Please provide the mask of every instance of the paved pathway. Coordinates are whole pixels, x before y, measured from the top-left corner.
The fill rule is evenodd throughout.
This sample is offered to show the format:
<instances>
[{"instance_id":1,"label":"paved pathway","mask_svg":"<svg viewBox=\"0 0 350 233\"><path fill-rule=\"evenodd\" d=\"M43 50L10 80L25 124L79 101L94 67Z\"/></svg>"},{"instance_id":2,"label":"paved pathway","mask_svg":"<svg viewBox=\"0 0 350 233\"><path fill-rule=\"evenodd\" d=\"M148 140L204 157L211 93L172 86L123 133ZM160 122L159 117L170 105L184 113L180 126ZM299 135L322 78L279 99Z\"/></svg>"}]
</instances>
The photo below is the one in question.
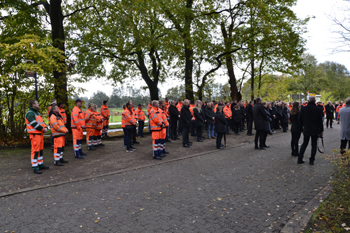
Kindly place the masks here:
<instances>
[{"instance_id":1,"label":"paved pathway","mask_svg":"<svg viewBox=\"0 0 350 233\"><path fill-rule=\"evenodd\" d=\"M295 214L323 188L327 185L331 171L331 164L318 154L313 167L307 163L300 165L296 164L296 159L290 155L290 133L279 133L267 139L271 148L265 151L255 151L252 143L245 143L240 146L158 165L156 160L148 166L140 169L132 169L123 173L85 180L8 196L0 200L0 232L122 232L279 232L291 217ZM327 129L325 133L326 154L339 147L339 124L333 129ZM310 147L306 150L310 154Z\"/></svg>"}]
</instances>

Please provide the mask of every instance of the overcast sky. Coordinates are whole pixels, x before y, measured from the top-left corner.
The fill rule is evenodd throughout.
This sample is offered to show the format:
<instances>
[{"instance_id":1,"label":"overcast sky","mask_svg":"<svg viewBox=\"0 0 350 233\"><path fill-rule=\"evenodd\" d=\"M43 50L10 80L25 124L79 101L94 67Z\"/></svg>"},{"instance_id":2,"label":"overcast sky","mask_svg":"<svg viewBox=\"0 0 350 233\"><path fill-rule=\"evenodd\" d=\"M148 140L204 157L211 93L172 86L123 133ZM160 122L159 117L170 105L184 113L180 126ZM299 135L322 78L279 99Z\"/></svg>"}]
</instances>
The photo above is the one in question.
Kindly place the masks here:
<instances>
[{"instance_id":1,"label":"overcast sky","mask_svg":"<svg viewBox=\"0 0 350 233\"><path fill-rule=\"evenodd\" d=\"M333 61L345 65L350 71L350 64L349 53L334 53L333 51L337 44L337 39L338 35L334 33L337 29L331 18L335 16L340 19L344 13L345 6L350 6L343 0L298 0L297 4L293 9L299 18L304 18L310 16L315 16L309 22L307 27L308 29L308 34L303 35L307 42L306 46L307 52L315 56L319 63L327 61ZM110 81L98 79L100 80L93 80L79 85L87 90L82 96L91 97L93 93L99 90L104 92L109 96L112 94L113 88ZM168 88L184 83L183 81L177 80L172 80L160 85L163 97L165 95ZM144 80L133 83L135 87L145 86ZM219 81L220 83L226 82L222 77Z\"/></svg>"}]
</instances>

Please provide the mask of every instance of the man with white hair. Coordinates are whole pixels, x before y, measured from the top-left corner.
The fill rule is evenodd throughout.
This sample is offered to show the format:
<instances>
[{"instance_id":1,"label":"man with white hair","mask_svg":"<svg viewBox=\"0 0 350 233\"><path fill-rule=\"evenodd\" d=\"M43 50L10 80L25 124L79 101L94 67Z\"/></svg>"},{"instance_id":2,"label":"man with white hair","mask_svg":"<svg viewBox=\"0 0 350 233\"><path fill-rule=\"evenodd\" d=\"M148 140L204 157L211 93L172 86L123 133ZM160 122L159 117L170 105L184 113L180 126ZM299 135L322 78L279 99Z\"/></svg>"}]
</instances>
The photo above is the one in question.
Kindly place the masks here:
<instances>
[{"instance_id":1,"label":"man with white hair","mask_svg":"<svg viewBox=\"0 0 350 233\"><path fill-rule=\"evenodd\" d=\"M319 135L323 135L323 124L322 120L323 116L323 112L316 104L316 100L314 96L309 97L309 101L308 105L302 108L301 109L299 118L299 122L303 130L304 140L300 150L300 152L297 163L300 164L304 163L303 158L304 154L309 142L311 137L311 146L312 144L311 152L311 156L309 160L309 165L314 165L315 156L317 151L317 140Z\"/></svg>"}]
</instances>

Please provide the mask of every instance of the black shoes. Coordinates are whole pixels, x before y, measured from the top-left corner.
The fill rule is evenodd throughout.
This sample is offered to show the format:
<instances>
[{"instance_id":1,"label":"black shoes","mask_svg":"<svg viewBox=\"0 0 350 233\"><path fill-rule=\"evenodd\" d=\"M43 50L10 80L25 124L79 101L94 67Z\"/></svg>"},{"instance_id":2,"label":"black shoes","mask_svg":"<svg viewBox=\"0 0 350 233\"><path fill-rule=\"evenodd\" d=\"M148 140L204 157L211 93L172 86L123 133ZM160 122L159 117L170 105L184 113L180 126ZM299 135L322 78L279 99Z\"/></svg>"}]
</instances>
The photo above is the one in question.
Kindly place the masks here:
<instances>
[{"instance_id":1,"label":"black shoes","mask_svg":"<svg viewBox=\"0 0 350 233\"><path fill-rule=\"evenodd\" d=\"M95 147L91 146L89 146L88 149L89 150L95 151L97 149Z\"/></svg>"},{"instance_id":2,"label":"black shoes","mask_svg":"<svg viewBox=\"0 0 350 233\"><path fill-rule=\"evenodd\" d=\"M255 145L254 149L259 150L260 148L256 146Z\"/></svg>"},{"instance_id":3,"label":"black shoes","mask_svg":"<svg viewBox=\"0 0 350 233\"><path fill-rule=\"evenodd\" d=\"M201 139L197 139L197 142L203 142L203 140Z\"/></svg>"},{"instance_id":4,"label":"black shoes","mask_svg":"<svg viewBox=\"0 0 350 233\"><path fill-rule=\"evenodd\" d=\"M139 144L141 143L137 141L133 141L133 144Z\"/></svg>"},{"instance_id":5,"label":"black shoes","mask_svg":"<svg viewBox=\"0 0 350 233\"><path fill-rule=\"evenodd\" d=\"M163 151L163 154L169 154L169 152L167 151Z\"/></svg>"},{"instance_id":6,"label":"black shoes","mask_svg":"<svg viewBox=\"0 0 350 233\"><path fill-rule=\"evenodd\" d=\"M38 174L42 174L42 171L38 170L34 170L34 173Z\"/></svg>"},{"instance_id":7,"label":"black shoes","mask_svg":"<svg viewBox=\"0 0 350 233\"><path fill-rule=\"evenodd\" d=\"M153 158L153 159L160 160L162 160L162 158L158 156L154 157Z\"/></svg>"},{"instance_id":8,"label":"black shoes","mask_svg":"<svg viewBox=\"0 0 350 233\"><path fill-rule=\"evenodd\" d=\"M60 161L54 161L54 165L57 166L65 166L61 163L60 162Z\"/></svg>"},{"instance_id":9,"label":"black shoes","mask_svg":"<svg viewBox=\"0 0 350 233\"><path fill-rule=\"evenodd\" d=\"M62 157L59 161L61 163L68 163L68 161L63 159Z\"/></svg>"},{"instance_id":10,"label":"black shoes","mask_svg":"<svg viewBox=\"0 0 350 233\"><path fill-rule=\"evenodd\" d=\"M99 144L97 145L99 146L105 146L105 144L101 143Z\"/></svg>"},{"instance_id":11,"label":"black shoes","mask_svg":"<svg viewBox=\"0 0 350 233\"><path fill-rule=\"evenodd\" d=\"M268 145L264 145L263 148L270 148L270 146Z\"/></svg>"},{"instance_id":12,"label":"black shoes","mask_svg":"<svg viewBox=\"0 0 350 233\"><path fill-rule=\"evenodd\" d=\"M310 159L309 162L310 165L314 165L314 161Z\"/></svg>"},{"instance_id":13,"label":"black shoes","mask_svg":"<svg viewBox=\"0 0 350 233\"><path fill-rule=\"evenodd\" d=\"M235 135L241 135L239 133L235 133Z\"/></svg>"},{"instance_id":14,"label":"black shoes","mask_svg":"<svg viewBox=\"0 0 350 233\"><path fill-rule=\"evenodd\" d=\"M303 160L300 161L298 160L297 164L302 164L306 162Z\"/></svg>"},{"instance_id":15,"label":"black shoes","mask_svg":"<svg viewBox=\"0 0 350 233\"><path fill-rule=\"evenodd\" d=\"M166 140L166 142L172 142L170 140Z\"/></svg>"},{"instance_id":16,"label":"black shoes","mask_svg":"<svg viewBox=\"0 0 350 233\"><path fill-rule=\"evenodd\" d=\"M184 144L183 147L187 148L191 148L190 147L188 144Z\"/></svg>"},{"instance_id":17,"label":"black shoes","mask_svg":"<svg viewBox=\"0 0 350 233\"><path fill-rule=\"evenodd\" d=\"M133 147L133 146L129 147L133 150L135 150L137 149Z\"/></svg>"},{"instance_id":18,"label":"black shoes","mask_svg":"<svg viewBox=\"0 0 350 233\"><path fill-rule=\"evenodd\" d=\"M39 170L43 170L48 169L50 168L47 166L46 166L42 165L44 166L39 166Z\"/></svg>"}]
</instances>

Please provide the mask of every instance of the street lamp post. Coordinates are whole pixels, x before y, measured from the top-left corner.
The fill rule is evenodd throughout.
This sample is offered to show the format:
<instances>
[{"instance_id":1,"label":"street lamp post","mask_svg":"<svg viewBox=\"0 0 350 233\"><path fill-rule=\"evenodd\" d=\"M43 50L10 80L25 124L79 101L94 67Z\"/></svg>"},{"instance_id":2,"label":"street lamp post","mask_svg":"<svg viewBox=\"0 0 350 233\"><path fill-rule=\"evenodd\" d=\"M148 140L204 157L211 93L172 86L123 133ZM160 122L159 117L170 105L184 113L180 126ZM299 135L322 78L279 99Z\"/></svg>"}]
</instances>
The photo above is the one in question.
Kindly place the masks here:
<instances>
[{"instance_id":1,"label":"street lamp post","mask_svg":"<svg viewBox=\"0 0 350 233\"><path fill-rule=\"evenodd\" d=\"M36 72L28 71L24 73L27 75L25 76L30 77L34 77L35 81L35 85L36 99L38 102L38 97L37 82L37 74ZM25 59L26 62L30 62L34 64L35 64L35 60L33 60Z\"/></svg>"}]
</instances>

